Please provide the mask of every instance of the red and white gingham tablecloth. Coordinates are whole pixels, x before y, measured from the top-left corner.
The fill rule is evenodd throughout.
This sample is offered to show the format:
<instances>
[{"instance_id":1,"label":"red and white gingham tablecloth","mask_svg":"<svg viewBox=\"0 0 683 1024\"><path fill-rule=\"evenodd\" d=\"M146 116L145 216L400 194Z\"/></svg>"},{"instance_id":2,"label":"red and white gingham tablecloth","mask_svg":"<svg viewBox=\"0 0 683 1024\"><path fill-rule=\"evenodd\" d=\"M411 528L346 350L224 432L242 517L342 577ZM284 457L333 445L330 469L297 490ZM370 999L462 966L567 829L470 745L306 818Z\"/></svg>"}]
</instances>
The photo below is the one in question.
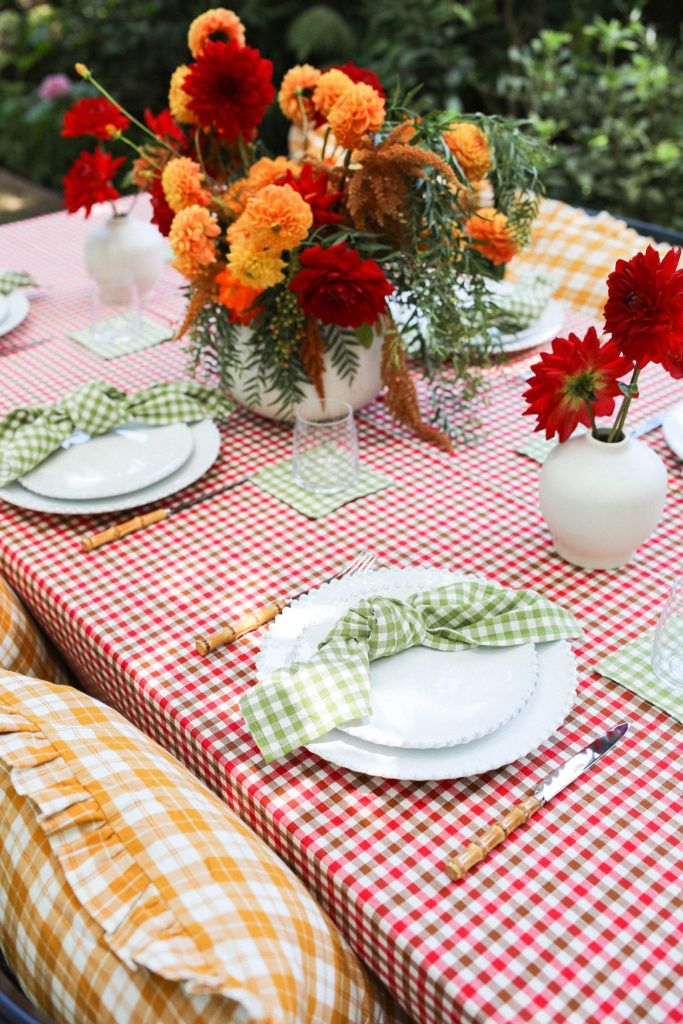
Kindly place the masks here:
<instances>
[{"instance_id":1,"label":"red and white gingham tablecloth","mask_svg":"<svg viewBox=\"0 0 683 1024\"><path fill-rule=\"evenodd\" d=\"M654 624L683 557L683 492L681 468L657 431L647 439L668 464L670 488L663 522L627 568L617 572L579 570L556 557L537 506L538 465L513 450L532 428L522 416L520 373L528 359L491 371L478 431L451 457L393 428L380 402L358 417L362 463L393 476L394 486L312 522L250 484L86 557L79 549L82 534L117 520L52 517L0 505L0 566L92 692L111 703L178 757L227 801L304 880L366 963L374 969L416 1022L481 1024L627 1024L683 1021L681 978L681 728L669 716L595 673L596 661ZM270 598L314 581L369 544L387 564L414 564L477 571L509 587L534 587L572 608L587 632L579 656L580 686L575 707L558 732L539 752L505 768L468 780L422 783L385 781L338 769L304 752L267 767L243 726L236 700L253 681L258 633L203 660L194 651L192 637ZM88 322L88 285L81 260L85 221L58 214L0 228L0 266L29 270L42 285L24 325L0 340L0 410L54 399L84 381L101 378L130 389L185 375L182 345L171 343L107 363L67 340L67 331ZM577 748L626 717L632 725L627 738L584 778L549 804L458 884L447 880L443 861ZM290 429L238 411L224 428L220 459L197 489L239 478L288 454ZM643 417L683 397L681 385L652 368L645 374L636 417ZM155 315L175 322L182 307L178 276L169 268L150 306Z\"/></svg>"}]
</instances>

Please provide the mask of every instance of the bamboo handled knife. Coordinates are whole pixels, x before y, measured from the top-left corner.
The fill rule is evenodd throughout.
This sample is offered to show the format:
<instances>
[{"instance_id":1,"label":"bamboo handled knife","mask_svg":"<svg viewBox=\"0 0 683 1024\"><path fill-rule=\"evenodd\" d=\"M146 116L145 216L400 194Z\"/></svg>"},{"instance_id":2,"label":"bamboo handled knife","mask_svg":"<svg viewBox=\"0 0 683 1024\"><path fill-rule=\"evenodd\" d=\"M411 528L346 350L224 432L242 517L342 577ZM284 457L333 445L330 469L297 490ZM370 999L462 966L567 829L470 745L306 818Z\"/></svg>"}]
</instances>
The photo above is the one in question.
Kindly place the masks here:
<instances>
[{"instance_id":1,"label":"bamboo handled knife","mask_svg":"<svg viewBox=\"0 0 683 1024\"><path fill-rule=\"evenodd\" d=\"M523 824L549 800L582 775L618 742L628 730L628 723L624 722L583 748L543 779L526 798L501 817L498 821L476 839L462 852L450 858L446 865L446 872L452 880L458 881L474 866L487 856L489 852L507 838L514 829Z\"/></svg>"},{"instance_id":2,"label":"bamboo handled knife","mask_svg":"<svg viewBox=\"0 0 683 1024\"><path fill-rule=\"evenodd\" d=\"M140 515L102 531L85 537L81 541L81 551L88 553L112 541L120 539L130 534L167 519L173 515L186 510L229 491L246 482L249 478L245 477L220 488L201 494L190 499L169 504L165 507Z\"/></svg>"}]
</instances>

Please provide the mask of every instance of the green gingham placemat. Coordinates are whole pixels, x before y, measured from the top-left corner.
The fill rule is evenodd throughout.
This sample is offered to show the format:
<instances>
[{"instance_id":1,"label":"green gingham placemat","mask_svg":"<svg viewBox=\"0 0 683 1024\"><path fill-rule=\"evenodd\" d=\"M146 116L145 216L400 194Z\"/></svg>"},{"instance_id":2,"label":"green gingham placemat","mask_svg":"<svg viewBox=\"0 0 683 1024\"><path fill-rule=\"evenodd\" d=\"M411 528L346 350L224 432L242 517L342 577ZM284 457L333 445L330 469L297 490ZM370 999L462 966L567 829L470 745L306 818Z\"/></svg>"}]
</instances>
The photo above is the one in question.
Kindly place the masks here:
<instances>
[{"instance_id":1,"label":"green gingham placemat","mask_svg":"<svg viewBox=\"0 0 683 1024\"><path fill-rule=\"evenodd\" d=\"M543 437L539 435L533 436L528 440L514 449L518 453L526 456L541 464L543 464L548 455L558 443L556 439L547 440Z\"/></svg>"},{"instance_id":2,"label":"green gingham placemat","mask_svg":"<svg viewBox=\"0 0 683 1024\"><path fill-rule=\"evenodd\" d=\"M377 492L395 483L392 479L381 474L362 467L356 479L350 487L346 490L327 495L317 495L302 488L294 482L292 471L292 459L287 459L262 470L253 478L253 482L266 492L279 499L311 519L321 518L342 506L361 497Z\"/></svg>"},{"instance_id":3,"label":"green gingham placemat","mask_svg":"<svg viewBox=\"0 0 683 1024\"><path fill-rule=\"evenodd\" d=\"M582 632L572 613L532 590L515 591L477 580L466 580L411 595L406 600L377 596L362 600L341 617L310 659L277 670L243 695L239 705L249 729L267 763L328 732L332 727L371 713L370 662L419 645L442 651L456 651L475 646L505 647L581 636Z\"/></svg>"},{"instance_id":4,"label":"green gingham placemat","mask_svg":"<svg viewBox=\"0 0 683 1024\"><path fill-rule=\"evenodd\" d=\"M602 660L597 667L600 673L649 701L683 723L683 690L678 694L655 675L651 662L651 654L655 630L652 630L637 639L626 644L618 651Z\"/></svg>"},{"instance_id":5,"label":"green gingham placemat","mask_svg":"<svg viewBox=\"0 0 683 1024\"><path fill-rule=\"evenodd\" d=\"M173 337L173 327L145 318L141 318L139 334L134 338L125 338L121 341L117 340L104 340L95 336L91 327L71 332L70 338L104 359L112 359L137 352L156 345ZM114 317L112 325L116 322Z\"/></svg>"}]
</instances>

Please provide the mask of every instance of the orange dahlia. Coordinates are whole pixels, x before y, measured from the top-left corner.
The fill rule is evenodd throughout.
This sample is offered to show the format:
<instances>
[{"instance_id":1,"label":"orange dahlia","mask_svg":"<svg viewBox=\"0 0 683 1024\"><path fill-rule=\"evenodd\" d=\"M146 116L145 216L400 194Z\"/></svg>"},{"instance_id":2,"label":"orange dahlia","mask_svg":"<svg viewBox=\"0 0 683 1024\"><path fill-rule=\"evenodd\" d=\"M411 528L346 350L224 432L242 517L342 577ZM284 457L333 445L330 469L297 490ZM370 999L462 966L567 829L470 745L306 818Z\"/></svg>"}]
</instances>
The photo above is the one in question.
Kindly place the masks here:
<instances>
[{"instance_id":1,"label":"orange dahlia","mask_svg":"<svg viewBox=\"0 0 683 1024\"><path fill-rule=\"evenodd\" d=\"M284 278L284 262L277 253L255 250L246 243L241 242L232 246L229 258L229 269L237 282L257 290L262 290L280 283Z\"/></svg>"},{"instance_id":2,"label":"orange dahlia","mask_svg":"<svg viewBox=\"0 0 683 1024\"><path fill-rule=\"evenodd\" d=\"M193 57L197 58L201 52L206 42L212 38L221 37L226 41L233 41L243 46L245 42L245 29L239 18L233 11L220 7L208 10L193 20L188 31L188 45Z\"/></svg>"},{"instance_id":3,"label":"orange dahlia","mask_svg":"<svg viewBox=\"0 0 683 1024\"><path fill-rule=\"evenodd\" d=\"M295 174L300 170L300 166L284 156L273 158L263 157L253 164L248 173L246 180L248 187L255 193L263 188L276 182L288 172Z\"/></svg>"},{"instance_id":4,"label":"orange dahlia","mask_svg":"<svg viewBox=\"0 0 683 1024\"><path fill-rule=\"evenodd\" d=\"M507 263L516 255L520 248L511 231L507 216L491 207L482 207L464 225L465 232L470 236L472 246L483 254L495 265L501 265Z\"/></svg>"},{"instance_id":5,"label":"orange dahlia","mask_svg":"<svg viewBox=\"0 0 683 1024\"><path fill-rule=\"evenodd\" d=\"M204 207L209 205L211 201L211 194L202 184L202 172L198 163L188 157L178 157L170 160L163 170L161 180L166 199L170 207L177 213L190 206L195 205Z\"/></svg>"},{"instance_id":6,"label":"orange dahlia","mask_svg":"<svg viewBox=\"0 0 683 1024\"><path fill-rule=\"evenodd\" d=\"M490 170L492 165L491 154L486 137L477 125L468 122L454 123L449 130L444 132L443 139L460 166L466 178L470 181L478 180L485 177Z\"/></svg>"},{"instance_id":7,"label":"orange dahlia","mask_svg":"<svg viewBox=\"0 0 683 1024\"><path fill-rule=\"evenodd\" d=\"M263 309L257 308L254 304L262 292L262 288L253 288L243 284L234 276L230 269L227 267L216 276L216 282L219 287L219 301L229 309L229 322L247 326Z\"/></svg>"},{"instance_id":8,"label":"orange dahlia","mask_svg":"<svg viewBox=\"0 0 683 1024\"><path fill-rule=\"evenodd\" d=\"M283 78L278 96L279 105L285 117L297 124L303 124L304 114L309 121L315 121L315 110L312 103L311 95L321 76L321 71L308 64L294 66L288 71Z\"/></svg>"},{"instance_id":9,"label":"orange dahlia","mask_svg":"<svg viewBox=\"0 0 683 1024\"><path fill-rule=\"evenodd\" d=\"M228 229L228 239L233 245L244 241L251 249L267 249L274 253L293 248L305 239L313 223L313 214L311 208L301 195L288 184L280 185L268 185L249 200L244 212Z\"/></svg>"},{"instance_id":10,"label":"orange dahlia","mask_svg":"<svg viewBox=\"0 0 683 1024\"><path fill-rule=\"evenodd\" d=\"M181 65L172 73L169 90L169 107L174 120L186 124L198 124L197 117L188 105L190 98L189 94L184 90L184 82L191 69L186 65Z\"/></svg>"},{"instance_id":11,"label":"orange dahlia","mask_svg":"<svg viewBox=\"0 0 683 1024\"><path fill-rule=\"evenodd\" d=\"M331 109L344 93L353 86L352 80L342 71L338 69L331 69L320 76L313 91L312 98L313 105L318 113L326 120Z\"/></svg>"},{"instance_id":12,"label":"orange dahlia","mask_svg":"<svg viewBox=\"0 0 683 1024\"><path fill-rule=\"evenodd\" d=\"M206 208L198 205L192 205L177 213L171 226L169 238L174 255L172 265L186 277L191 280L198 276L204 268L213 263L217 256L215 238L221 234L219 225Z\"/></svg>"},{"instance_id":13,"label":"orange dahlia","mask_svg":"<svg viewBox=\"0 0 683 1024\"><path fill-rule=\"evenodd\" d=\"M372 87L364 83L356 83L342 94L329 112L328 121L334 135L338 142L347 149L356 148L366 134L378 131L384 122L385 114L385 102Z\"/></svg>"}]
</instances>

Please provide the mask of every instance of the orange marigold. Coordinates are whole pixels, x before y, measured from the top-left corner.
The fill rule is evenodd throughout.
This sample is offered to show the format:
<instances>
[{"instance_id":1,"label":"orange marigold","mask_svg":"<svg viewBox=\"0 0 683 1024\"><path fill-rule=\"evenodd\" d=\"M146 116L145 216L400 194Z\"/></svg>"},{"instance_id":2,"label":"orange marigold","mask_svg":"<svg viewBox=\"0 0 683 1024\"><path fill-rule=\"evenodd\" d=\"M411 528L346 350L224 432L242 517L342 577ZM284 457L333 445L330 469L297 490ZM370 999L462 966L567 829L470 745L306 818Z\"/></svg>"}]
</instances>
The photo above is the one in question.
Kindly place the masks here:
<instances>
[{"instance_id":1,"label":"orange marigold","mask_svg":"<svg viewBox=\"0 0 683 1024\"><path fill-rule=\"evenodd\" d=\"M256 301L262 292L262 288L253 288L243 284L234 276L230 269L226 267L216 277L216 282L219 287L219 301L228 308L230 322L246 326L263 310L255 306Z\"/></svg>"},{"instance_id":2,"label":"orange marigold","mask_svg":"<svg viewBox=\"0 0 683 1024\"><path fill-rule=\"evenodd\" d=\"M232 274L237 281L254 289L262 290L280 283L284 278L284 262L277 253L254 249L246 243L239 243L232 246L229 258L229 268Z\"/></svg>"},{"instance_id":3,"label":"orange marigold","mask_svg":"<svg viewBox=\"0 0 683 1024\"><path fill-rule=\"evenodd\" d=\"M343 71L333 68L320 76L313 92L312 97L313 105L318 113L326 120L331 109L344 93L353 87L353 82Z\"/></svg>"},{"instance_id":4,"label":"orange marigold","mask_svg":"<svg viewBox=\"0 0 683 1024\"><path fill-rule=\"evenodd\" d=\"M172 116L178 122L186 124L197 124L197 117L188 105L190 98L189 94L184 91L183 84L190 70L187 65L180 65L173 73L170 81L168 102Z\"/></svg>"},{"instance_id":5,"label":"orange marigold","mask_svg":"<svg viewBox=\"0 0 683 1024\"><path fill-rule=\"evenodd\" d=\"M490 261L496 265L506 264L516 255L520 248L511 231L507 216L491 207L483 207L467 220L464 226L465 233L470 237L472 246L486 256Z\"/></svg>"},{"instance_id":6,"label":"orange marigold","mask_svg":"<svg viewBox=\"0 0 683 1024\"><path fill-rule=\"evenodd\" d=\"M385 114L385 100L370 86L361 82L344 92L329 112L328 122L337 141L347 149L355 149L366 134L378 131L384 122Z\"/></svg>"},{"instance_id":7,"label":"orange marigold","mask_svg":"<svg viewBox=\"0 0 683 1024\"><path fill-rule=\"evenodd\" d=\"M173 211L177 213L191 205L208 206L211 201L211 194L202 184L202 172L198 163L188 157L178 157L170 160L164 169L161 178L164 194L169 205Z\"/></svg>"},{"instance_id":8,"label":"orange marigold","mask_svg":"<svg viewBox=\"0 0 683 1024\"><path fill-rule=\"evenodd\" d=\"M174 255L172 265L186 277L191 280L201 274L204 269L215 261L217 256L215 238L220 235L220 226L205 207L193 205L176 214L170 229L169 239Z\"/></svg>"},{"instance_id":9,"label":"orange marigold","mask_svg":"<svg viewBox=\"0 0 683 1024\"><path fill-rule=\"evenodd\" d=\"M220 7L208 10L194 19L191 24L188 33L188 45L193 57L197 58L201 52L206 42L217 36L227 41L233 41L243 47L245 43L245 29L239 18L233 11Z\"/></svg>"},{"instance_id":10,"label":"orange marigold","mask_svg":"<svg viewBox=\"0 0 683 1024\"><path fill-rule=\"evenodd\" d=\"M318 82L321 72L310 64L304 64L295 66L288 71L283 78L278 96L279 105L285 117L297 124L303 124L302 106L308 121L312 120L314 116L314 110L311 98L311 94Z\"/></svg>"},{"instance_id":11,"label":"orange marigold","mask_svg":"<svg viewBox=\"0 0 683 1024\"><path fill-rule=\"evenodd\" d=\"M459 164L468 181L474 181L484 178L491 168L492 164L491 154L486 137L482 131L477 125L468 122L454 123L449 130L445 132L443 137L449 149Z\"/></svg>"},{"instance_id":12,"label":"orange marigold","mask_svg":"<svg viewBox=\"0 0 683 1024\"><path fill-rule=\"evenodd\" d=\"M228 229L228 240L233 244L238 244L243 241L253 249L266 249L272 252L279 252L293 248L305 239L313 223L313 214L311 208L301 195L289 185L268 185L249 200L243 213Z\"/></svg>"}]
</instances>

